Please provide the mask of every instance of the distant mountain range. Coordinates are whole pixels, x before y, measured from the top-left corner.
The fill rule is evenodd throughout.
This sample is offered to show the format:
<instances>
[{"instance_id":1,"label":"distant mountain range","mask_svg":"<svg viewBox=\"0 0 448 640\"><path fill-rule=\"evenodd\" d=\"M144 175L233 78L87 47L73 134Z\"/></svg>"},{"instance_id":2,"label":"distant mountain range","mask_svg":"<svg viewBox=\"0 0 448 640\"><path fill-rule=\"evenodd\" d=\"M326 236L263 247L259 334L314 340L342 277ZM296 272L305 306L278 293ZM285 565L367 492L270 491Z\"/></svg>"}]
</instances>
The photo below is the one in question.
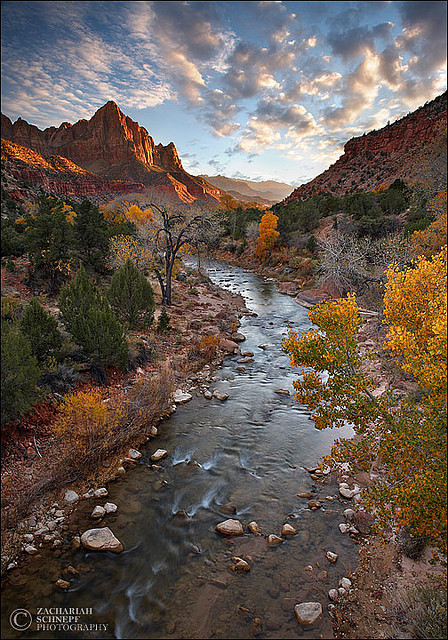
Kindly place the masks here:
<instances>
[{"instance_id":1,"label":"distant mountain range","mask_svg":"<svg viewBox=\"0 0 448 640\"><path fill-rule=\"evenodd\" d=\"M204 174L200 176L214 186L225 191L238 200L249 202L257 202L264 205L272 205L283 199L291 193L295 187L286 183L277 182L272 180L258 181L254 181L243 179L229 178L221 175L211 176Z\"/></svg>"},{"instance_id":2,"label":"distant mountain range","mask_svg":"<svg viewBox=\"0 0 448 640\"><path fill-rule=\"evenodd\" d=\"M408 115L382 128L351 139L344 145L344 154L328 169L309 182L299 186L285 200L305 199L317 193L328 192L335 194L342 194L348 191L370 191L384 184L388 185L398 178L410 182L419 174L422 157L427 153L431 144L445 136L447 131L447 91Z\"/></svg>"}]
</instances>

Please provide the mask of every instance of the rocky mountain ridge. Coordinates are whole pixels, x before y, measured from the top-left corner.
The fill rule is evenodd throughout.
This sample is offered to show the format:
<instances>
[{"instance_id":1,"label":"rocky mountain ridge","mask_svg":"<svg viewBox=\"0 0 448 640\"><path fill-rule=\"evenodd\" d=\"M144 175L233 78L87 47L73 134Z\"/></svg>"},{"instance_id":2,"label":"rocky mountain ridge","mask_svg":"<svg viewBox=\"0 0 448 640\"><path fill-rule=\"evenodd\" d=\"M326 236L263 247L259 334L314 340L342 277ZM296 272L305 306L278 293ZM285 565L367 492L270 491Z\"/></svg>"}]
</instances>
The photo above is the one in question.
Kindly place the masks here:
<instances>
[{"instance_id":1,"label":"rocky mountain ridge","mask_svg":"<svg viewBox=\"0 0 448 640\"><path fill-rule=\"evenodd\" d=\"M218 204L222 192L202 178L195 178L184 170L175 146L172 142L167 145L156 144L145 128L124 114L113 101L109 101L94 114L90 120L81 119L73 125L65 121L58 127L49 127L42 130L20 118L13 123L7 116L2 114L2 137L16 144L34 151L44 158L59 156L67 159L76 165L105 180L113 181L117 180L143 184L147 187L170 196L174 195L184 202L191 202L198 199L206 202Z\"/></svg>"},{"instance_id":2,"label":"rocky mountain ridge","mask_svg":"<svg viewBox=\"0 0 448 640\"><path fill-rule=\"evenodd\" d=\"M237 199L244 201L258 202L261 204L271 205L286 197L294 190L294 186L272 180L257 181L237 178L230 178L222 175L210 176L205 174L200 176L216 187L225 191Z\"/></svg>"},{"instance_id":3,"label":"rocky mountain ridge","mask_svg":"<svg viewBox=\"0 0 448 640\"><path fill-rule=\"evenodd\" d=\"M427 147L446 133L447 125L447 91L415 111L391 124L358 137L350 139L344 146L344 154L325 171L309 182L302 185L293 191L284 201L307 198L322 191L339 195L354 190L371 191L383 184L390 184L397 178L410 182L417 176L419 168L415 160L419 154L424 154Z\"/></svg>"}]
</instances>

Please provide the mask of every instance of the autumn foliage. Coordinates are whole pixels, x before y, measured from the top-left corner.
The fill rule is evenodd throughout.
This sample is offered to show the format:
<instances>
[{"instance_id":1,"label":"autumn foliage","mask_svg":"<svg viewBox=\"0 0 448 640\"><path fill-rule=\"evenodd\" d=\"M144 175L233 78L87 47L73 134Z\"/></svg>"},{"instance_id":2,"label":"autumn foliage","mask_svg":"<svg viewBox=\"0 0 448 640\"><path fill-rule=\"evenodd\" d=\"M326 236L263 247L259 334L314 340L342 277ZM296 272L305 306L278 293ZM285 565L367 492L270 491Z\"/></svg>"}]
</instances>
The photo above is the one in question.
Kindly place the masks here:
<instances>
[{"instance_id":1,"label":"autumn foliage","mask_svg":"<svg viewBox=\"0 0 448 640\"><path fill-rule=\"evenodd\" d=\"M350 422L359 438L337 441L332 451L332 460L347 461L367 471L379 461L386 472L375 484L364 499L365 507L375 510L380 530L385 531L392 524L408 527L414 536L428 540L446 554L447 505L446 492L446 415L447 293L446 274L446 248L430 259L421 257L411 266L402 270L392 263L387 272L384 320L388 327L384 348L389 350L404 371L415 379L420 389L418 396L405 396L399 403L391 392L377 394L362 369L362 361L356 337L361 321L357 304L353 293L345 299L323 303L310 310L310 319L318 326L300 336L292 330L283 344L284 351L290 354L290 365L300 367L300 376L294 383L296 398L310 409L317 428L337 427Z\"/></svg>"},{"instance_id":2,"label":"autumn foliage","mask_svg":"<svg viewBox=\"0 0 448 640\"><path fill-rule=\"evenodd\" d=\"M278 216L274 215L272 212L268 211L262 217L259 227L259 235L255 249L255 253L259 259L265 259L272 250L279 235L277 228Z\"/></svg>"}]
</instances>

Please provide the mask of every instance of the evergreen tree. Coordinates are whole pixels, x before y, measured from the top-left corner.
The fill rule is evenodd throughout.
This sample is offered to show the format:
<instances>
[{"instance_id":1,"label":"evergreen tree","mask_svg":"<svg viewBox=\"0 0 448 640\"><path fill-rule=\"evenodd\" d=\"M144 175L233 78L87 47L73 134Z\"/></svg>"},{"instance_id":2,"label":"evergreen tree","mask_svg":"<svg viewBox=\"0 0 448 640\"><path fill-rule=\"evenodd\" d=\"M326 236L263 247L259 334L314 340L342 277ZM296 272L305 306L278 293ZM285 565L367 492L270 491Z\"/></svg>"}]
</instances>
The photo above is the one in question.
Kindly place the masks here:
<instances>
[{"instance_id":1,"label":"evergreen tree","mask_svg":"<svg viewBox=\"0 0 448 640\"><path fill-rule=\"evenodd\" d=\"M71 260L73 256L73 227L68 216L63 203L54 198L41 198L38 212L34 215L29 215L26 220L27 226L25 234L26 245L31 261L35 268L49 278L51 292L57 288L59 278L69 272Z\"/></svg>"},{"instance_id":2,"label":"evergreen tree","mask_svg":"<svg viewBox=\"0 0 448 640\"><path fill-rule=\"evenodd\" d=\"M101 266L108 250L109 238L108 225L102 213L97 206L85 199L76 209L76 217L74 221L74 228L76 243L84 263L89 265L97 269Z\"/></svg>"},{"instance_id":3,"label":"evergreen tree","mask_svg":"<svg viewBox=\"0 0 448 640\"><path fill-rule=\"evenodd\" d=\"M151 285L146 278L135 266L132 261L128 258L124 266L117 270L112 279L108 296L112 307L120 318L127 323L130 327L134 327L140 324L151 325L155 308L153 296L153 291Z\"/></svg>"},{"instance_id":4,"label":"evergreen tree","mask_svg":"<svg viewBox=\"0 0 448 640\"><path fill-rule=\"evenodd\" d=\"M160 313L157 326L157 331L160 333L166 333L171 329L170 322L170 317L167 312L165 306L163 306Z\"/></svg>"},{"instance_id":5,"label":"evergreen tree","mask_svg":"<svg viewBox=\"0 0 448 640\"><path fill-rule=\"evenodd\" d=\"M126 365L128 360L128 347L121 324L109 306L107 300L103 298L99 290L81 267L74 281L62 288L59 300L59 305L63 322L77 344L83 347L86 353L92 358L94 363L106 366L113 363L119 364L123 369Z\"/></svg>"},{"instance_id":6,"label":"evergreen tree","mask_svg":"<svg viewBox=\"0 0 448 640\"><path fill-rule=\"evenodd\" d=\"M32 354L30 344L21 331L14 326L10 326L8 322L1 320L1 358L2 362L1 373L1 425L6 424L28 411L39 396L36 385L40 376L40 372L36 358Z\"/></svg>"},{"instance_id":7,"label":"evergreen tree","mask_svg":"<svg viewBox=\"0 0 448 640\"><path fill-rule=\"evenodd\" d=\"M35 355L39 362L43 362L49 355L55 352L60 348L62 343L61 336L58 330L58 324L56 319L43 309L43 308L34 297L25 310L20 322L20 329L29 341L33 355Z\"/></svg>"}]
</instances>

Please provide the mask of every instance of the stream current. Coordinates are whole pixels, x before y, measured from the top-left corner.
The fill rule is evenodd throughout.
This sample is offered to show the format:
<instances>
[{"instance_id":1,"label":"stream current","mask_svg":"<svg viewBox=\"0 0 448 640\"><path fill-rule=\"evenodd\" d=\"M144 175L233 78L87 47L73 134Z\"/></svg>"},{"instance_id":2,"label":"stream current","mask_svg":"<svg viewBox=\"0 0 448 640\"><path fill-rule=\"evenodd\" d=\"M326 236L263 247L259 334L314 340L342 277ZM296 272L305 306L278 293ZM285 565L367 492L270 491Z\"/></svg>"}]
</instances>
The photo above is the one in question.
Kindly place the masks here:
<instances>
[{"instance_id":1,"label":"stream current","mask_svg":"<svg viewBox=\"0 0 448 640\"><path fill-rule=\"evenodd\" d=\"M347 504L338 500L337 485L315 483L303 467L315 465L321 456L328 454L334 439L351 435L350 429L317 432L307 410L294 401L292 383L298 373L289 366L288 358L281 350L281 342L290 326L299 332L311 327L306 310L289 297L278 292L275 285L248 271L212 260L204 267L214 284L243 296L249 309L258 315L243 317L240 330L246 337L240 349L254 352L254 361L245 364L245 371L236 371L238 356L226 357L212 387L229 394L227 401L195 397L160 424L160 435L141 448L144 457L124 477L110 484L107 500L83 500L78 507L87 517L94 505L109 501L118 504L118 511L105 517L104 522L124 544L125 552L118 554L64 548L61 554L45 550L9 573L4 585L2 603L2 630L5 638L332 638L331 620L327 610L329 589L338 586L339 579L357 567L357 547L350 538L337 530ZM249 534L228 540L215 531L216 524L228 518L238 518L245 526L255 519L264 534L279 533L285 521L293 525L299 533L270 548L265 537ZM73 627L36 629L38 608L79 607L92 609L79 617L79 622L94 627L76 631ZM294 614L294 604L311 601L322 603L323 614L318 622L310 628L300 626ZM32 613L33 622L27 631L14 631L9 620L12 611L22 608ZM65 593L53 585L67 565L75 566L80 575L71 578L71 588ZM246 556L252 569L248 572L231 572L232 556ZM168 456L160 463L161 469L152 469L150 456L158 447L168 450ZM321 509L310 511L306 499L296 497L298 492L309 492L323 504ZM336 564L330 564L324 555L329 550L339 555ZM291 396L275 394L278 388L290 390Z\"/></svg>"}]
</instances>

